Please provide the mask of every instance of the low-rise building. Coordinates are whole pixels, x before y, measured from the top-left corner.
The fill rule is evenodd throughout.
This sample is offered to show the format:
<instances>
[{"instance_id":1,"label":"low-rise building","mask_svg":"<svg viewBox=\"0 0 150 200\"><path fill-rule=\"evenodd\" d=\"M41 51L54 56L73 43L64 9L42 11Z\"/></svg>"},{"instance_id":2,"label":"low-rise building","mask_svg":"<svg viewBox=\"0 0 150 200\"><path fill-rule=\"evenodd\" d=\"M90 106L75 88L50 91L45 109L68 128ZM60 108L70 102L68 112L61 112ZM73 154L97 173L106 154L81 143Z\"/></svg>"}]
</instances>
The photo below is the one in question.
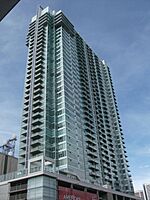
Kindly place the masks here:
<instances>
[{"instance_id":1,"label":"low-rise building","mask_svg":"<svg viewBox=\"0 0 150 200\"><path fill-rule=\"evenodd\" d=\"M76 175L64 172L55 173L51 170L45 167L43 170L36 168L30 172L24 171L19 171L5 175L0 177L0 197L2 197L2 200L36 200L64 200L140 200L140 198L132 195L120 192L113 190L109 187L96 185L82 181Z\"/></svg>"},{"instance_id":2,"label":"low-rise building","mask_svg":"<svg viewBox=\"0 0 150 200\"><path fill-rule=\"evenodd\" d=\"M5 154L0 152L0 175L6 174L12 172L17 171L18 159L16 157Z\"/></svg>"}]
</instances>

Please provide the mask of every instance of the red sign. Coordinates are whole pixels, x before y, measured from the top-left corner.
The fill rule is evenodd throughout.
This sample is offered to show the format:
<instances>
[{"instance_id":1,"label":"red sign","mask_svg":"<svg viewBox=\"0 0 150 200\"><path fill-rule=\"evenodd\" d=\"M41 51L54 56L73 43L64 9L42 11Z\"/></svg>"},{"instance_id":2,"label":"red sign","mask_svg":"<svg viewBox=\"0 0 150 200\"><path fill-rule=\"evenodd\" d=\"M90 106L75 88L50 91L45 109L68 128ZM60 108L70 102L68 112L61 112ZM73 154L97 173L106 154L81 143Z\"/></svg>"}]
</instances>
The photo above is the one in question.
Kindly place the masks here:
<instances>
[{"instance_id":1,"label":"red sign","mask_svg":"<svg viewBox=\"0 0 150 200\"><path fill-rule=\"evenodd\" d=\"M89 193L90 192L81 191L69 188L61 187L59 185L59 200L98 200L98 198L97 194Z\"/></svg>"}]
</instances>

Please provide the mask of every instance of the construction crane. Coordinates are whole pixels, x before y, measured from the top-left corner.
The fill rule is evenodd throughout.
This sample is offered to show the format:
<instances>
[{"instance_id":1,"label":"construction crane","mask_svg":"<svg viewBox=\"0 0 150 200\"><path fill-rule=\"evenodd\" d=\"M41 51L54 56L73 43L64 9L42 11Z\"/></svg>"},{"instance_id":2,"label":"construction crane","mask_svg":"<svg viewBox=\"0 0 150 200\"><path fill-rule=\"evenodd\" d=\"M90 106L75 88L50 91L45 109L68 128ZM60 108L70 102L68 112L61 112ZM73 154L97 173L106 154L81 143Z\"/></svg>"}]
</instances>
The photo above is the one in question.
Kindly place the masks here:
<instances>
[{"instance_id":1,"label":"construction crane","mask_svg":"<svg viewBox=\"0 0 150 200\"><path fill-rule=\"evenodd\" d=\"M7 155L9 155L14 156L15 152L15 146L17 138L15 134L14 136L6 141L6 143L5 143L1 146L0 147L1 152Z\"/></svg>"}]
</instances>

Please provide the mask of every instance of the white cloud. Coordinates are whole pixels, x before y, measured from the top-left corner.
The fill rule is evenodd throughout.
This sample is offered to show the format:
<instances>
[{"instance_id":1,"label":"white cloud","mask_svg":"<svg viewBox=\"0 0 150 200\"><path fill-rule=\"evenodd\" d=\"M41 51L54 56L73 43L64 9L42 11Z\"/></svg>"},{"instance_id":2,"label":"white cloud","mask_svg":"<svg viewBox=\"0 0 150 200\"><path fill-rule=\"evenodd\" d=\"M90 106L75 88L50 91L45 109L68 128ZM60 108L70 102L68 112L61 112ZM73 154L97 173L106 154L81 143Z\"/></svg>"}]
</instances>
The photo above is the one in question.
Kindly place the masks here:
<instances>
[{"instance_id":1,"label":"white cloud","mask_svg":"<svg viewBox=\"0 0 150 200\"><path fill-rule=\"evenodd\" d=\"M150 168L150 165L146 164L148 165L143 165L139 166L140 169L149 168Z\"/></svg>"}]
</instances>

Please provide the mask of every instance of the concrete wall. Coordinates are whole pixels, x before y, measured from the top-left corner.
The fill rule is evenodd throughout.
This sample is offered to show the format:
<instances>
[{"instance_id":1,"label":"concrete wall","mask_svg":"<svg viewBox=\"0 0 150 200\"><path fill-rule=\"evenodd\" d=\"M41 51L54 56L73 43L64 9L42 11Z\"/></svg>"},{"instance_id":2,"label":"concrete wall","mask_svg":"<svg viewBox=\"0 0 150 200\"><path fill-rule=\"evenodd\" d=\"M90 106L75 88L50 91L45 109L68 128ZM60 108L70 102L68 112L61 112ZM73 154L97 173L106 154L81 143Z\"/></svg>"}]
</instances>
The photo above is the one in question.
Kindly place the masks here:
<instances>
[{"instance_id":1,"label":"concrete wall","mask_svg":"<svg viewBox=\"0 0 150 200\"><path fill-rule=\"evenodd\" d=\"M9 200L9 182L8 184L0 185L0 200Z\"/></svg>"},{"instance_id":2,"label":"concrete wall","mask_svg":"<svg viewBox=\"0 0 150 200\"><path fill-rule=\"evenodd\" d=\"M2 153L0 153L0 175L2 175L8 173L13 172L17 170L18 160L18 159L12 156L6 155Z\"/></svg>"}]
</instances>

